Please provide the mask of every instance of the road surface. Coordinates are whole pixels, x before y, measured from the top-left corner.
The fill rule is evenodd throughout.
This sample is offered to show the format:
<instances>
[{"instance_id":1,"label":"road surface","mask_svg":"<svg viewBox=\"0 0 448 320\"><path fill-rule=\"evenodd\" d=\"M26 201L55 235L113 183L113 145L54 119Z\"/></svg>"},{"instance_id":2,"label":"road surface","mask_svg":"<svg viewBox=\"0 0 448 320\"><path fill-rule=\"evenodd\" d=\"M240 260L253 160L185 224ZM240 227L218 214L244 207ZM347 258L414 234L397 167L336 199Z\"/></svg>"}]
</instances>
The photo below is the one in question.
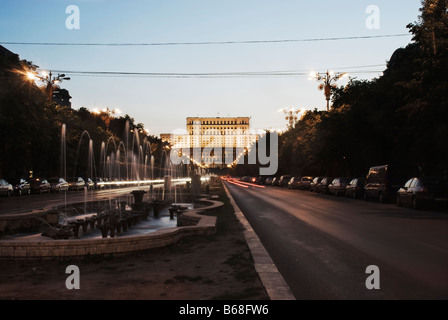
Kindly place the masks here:
<instances>
[{"instance_id":1,"label":"road surface","mask_svg":"<svg viewBox=\"0 0 448 320\"><path fill-rule=\"evenodd\" d=\"M131 192L135 190L143 190L147 191L149 197L149 186L132 186L130 187L124 187L100 190L92 190L70 191L58 193L30 194L32 195L13 196L9 198L5 197L0 198L0 215L22 213L37 210L50 209L54 207L72 203L79 203L103 200L115 199L119 197L129 197L129 201L133 199ZM163 184L153 184L153 193L159 198L162 198Z\"/></svg>"},{"instance_id":2,"label":"road surface","mask_svg":"<svg viewBox=\"0 0 448 320\"><path fill-rule=\"evenodd\" d=\"M231 194L262 242L297 299L448 299L448 213L443 211L418 211L408 208L399 208L392 204L382 204L313 193L306 191L274 187L243 186L225 182ZM369 278L368 283L379 283L379 289L368 289L365 282ZM380 272L366 273L368 266L377 266ZM378 276L373 281L371 276Z\"/></svg>"}]
</instances>

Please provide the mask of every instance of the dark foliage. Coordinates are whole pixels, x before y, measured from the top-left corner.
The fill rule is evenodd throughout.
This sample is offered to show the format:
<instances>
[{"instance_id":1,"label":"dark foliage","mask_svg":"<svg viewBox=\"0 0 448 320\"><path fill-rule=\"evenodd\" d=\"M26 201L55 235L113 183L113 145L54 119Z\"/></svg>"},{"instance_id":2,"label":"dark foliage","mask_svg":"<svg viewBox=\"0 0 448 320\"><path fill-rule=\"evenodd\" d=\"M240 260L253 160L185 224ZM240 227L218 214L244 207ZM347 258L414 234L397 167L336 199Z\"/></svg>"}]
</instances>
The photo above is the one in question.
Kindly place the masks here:
<instances>
[{"instance_id":1,"label":"dark foliage","mask_svg":"<svg viewBox=\"0 0 448 320\"><path fill-rule=\"evenodd\" d=\"M128 114L123 117L114 118L111 122L109 131L106 130L105 124L101 117L83 107L78 110L60 106L52 101L48 101L45 90L26 78L27 71L34 71L38 68L30 62L19 59L18 54L0 54L0 177L8 178L29 177L30 175L42 177L63 176L61 157L62 152L61 145L62 125L66 124L66 170L67 176L75 175L86 176L102 176L101 157L101 143L109 144L108 153L116 150L122 140L128 139L132 142L134 135L138 135L138 139L141 144L147 142L146 152L149 147L157 162L160 158L162 144L159 138L146 134L142 124L136 124ZM90 138L93 144L95 166L89 168L88 155ZM138 148L136 144L134 152L138 153Z\"/></svg>"},{"instance_id":2,"label":"dark foliage","mask_svg":"<svg viewBox=\"0 0 448 320\"><path fill-rule=\"evenodd\" d=\"M370 166L391 163L397 163L414 168L420 175L437 175L447 177L448 163L448 79L448 17L446 0L427 0L422 2L420 21L407 25L413 35L413 41L407 47L397 49L392 56L384 73L380 78L369 81L361 80L351 80L347 86L335 89L333 96L333 109L329 112L309 111L294 126L280 137L280 173L287 173L295 175L312 175L351 176L364 175Z\"/></svg>"}]
</instances>

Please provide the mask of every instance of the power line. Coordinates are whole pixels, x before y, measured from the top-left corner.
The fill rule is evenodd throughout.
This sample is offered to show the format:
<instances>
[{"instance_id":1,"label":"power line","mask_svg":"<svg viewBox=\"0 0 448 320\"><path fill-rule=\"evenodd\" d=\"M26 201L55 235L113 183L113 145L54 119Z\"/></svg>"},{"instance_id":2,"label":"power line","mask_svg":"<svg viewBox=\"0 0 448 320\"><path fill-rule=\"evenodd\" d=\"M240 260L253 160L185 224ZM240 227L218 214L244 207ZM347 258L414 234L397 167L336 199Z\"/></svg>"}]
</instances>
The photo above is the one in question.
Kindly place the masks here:
<instances>
[{"instance_id":1,"label":"power line","mask_svg":"<svg viewBox=\"0 0 448 320\"><path fill-rule=\"evenodd\" d=\"M310 42L334 41L347 40L368 39L397 37L412 36L409 34L390 34L388 35L363 36L341 37L319 38L297 39L264 40L255 40L233 41L218 41L196 42L171 42L149 43L80 43L58 42L22 42L0 41L0 44L11 45L49 46L114 46L118 47L123 46L169 46L192 45L221 45L244 44L255 44L278 43Z\"/></svg>"},{"instance_id":2,"label":"power line","mask_svg":"<svg viewBox=\"0 0 448 320\"><path fill-rule=\"evenodd\" d=\"M141 77L164 78L246 78L281 77L309 77L309 70L299 70L265 71L253 71L231 72L192 73L174 73L152 72L134 72L112 71L85 71L63 70L52 70L53 73L61 73L79 76L100 77L119 77L130 78ZM349 72L351 74L359 74L380 73L384 71L376 70L365 70L362 68L381 67L385 67L385 64L379 64L377 65L353 66L346 67L330 68L331 69L345 70L350 69L360 69ZM47 69L38 69L43 70Z\"/></svg>"},{"instance_id":3,"label":"power line","mask_svg":"<svg viewBox=\"0 0 448 320\"><path fill-rule=\"evenodd\" d=\"M110 77L133 78L137 77L156 78L253 78L288 77L307 77L310 75L303 73L269 73L247 74L221 74L217 73L199 74L187 74L165 73L150 73L116 72L102 72L70 71L55 70L54 72L61 72L69 74L72 76L104 77ZM360 70L356 71L350 72L350 74L372 74L384 72L379 70Z\"/></svg>"}]
</instances>

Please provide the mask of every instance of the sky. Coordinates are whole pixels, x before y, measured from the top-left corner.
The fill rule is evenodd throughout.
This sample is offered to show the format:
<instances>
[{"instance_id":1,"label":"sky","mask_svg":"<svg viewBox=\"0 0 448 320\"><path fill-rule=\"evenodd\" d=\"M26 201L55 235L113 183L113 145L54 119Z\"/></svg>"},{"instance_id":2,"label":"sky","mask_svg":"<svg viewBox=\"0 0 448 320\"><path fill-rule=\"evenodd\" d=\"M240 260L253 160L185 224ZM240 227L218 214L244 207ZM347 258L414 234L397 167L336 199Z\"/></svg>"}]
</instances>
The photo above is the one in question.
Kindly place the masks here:
<instances>
[{"instance_id":1,"label":"sky","mask_svg":"<svg viewBox=\"0 0 448 320\"><path fill-rule=\"evenodd\" d=\"M296 76L254 76L250 77L222 76L159 77L64 73L72 79L60 85L70 91L72 108L117 108L134 118L137 123L143 123L150 134L170 133L177 129L185 129L187 117L203 116L207 117L250 116L252 129L285 128L287 122L279 109L326 109L326 102L316 80L309 80L308 73L326 71L345 72L358 79L370 79L381 76L387 62L395 50L410 43L412 38L405 25L418 20L420 0L329 0L313 1L291 0L137 0L128 1L84 0L80 1L68 0L1 0L0 5L0 44L25 59L39 66L39 71L63 71L198 74L297 71ZM28 43L100 44L154 44L135 46L86 45L67 46L16 44ZM65 11L70 4L79 8L79 28L67 28L75 22L72 11ZM323 41L298 41L268 42L272 40L306 40L350 37L365 37L369 38ZM407 36L383 37L378 36L402 34ZM377 11L366 10L373 5ZM244 43L247 41L262 41L255 43Z\"/></svg>"}]
</instances>

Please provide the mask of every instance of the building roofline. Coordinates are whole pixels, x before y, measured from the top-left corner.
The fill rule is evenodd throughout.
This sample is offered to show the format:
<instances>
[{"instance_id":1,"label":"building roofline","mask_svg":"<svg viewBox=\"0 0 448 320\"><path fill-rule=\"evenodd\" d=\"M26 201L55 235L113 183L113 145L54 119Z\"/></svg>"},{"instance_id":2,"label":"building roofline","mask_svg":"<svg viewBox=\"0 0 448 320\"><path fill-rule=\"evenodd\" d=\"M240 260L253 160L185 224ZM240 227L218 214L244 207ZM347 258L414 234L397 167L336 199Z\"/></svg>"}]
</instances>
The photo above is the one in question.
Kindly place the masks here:
<instances>
[{"instance_id":1,"label":"building roofline","mask_svg":"<svg viewBox=\"0 0 448 320\"><path fill-rule=\"evenodd\" d=\"M0 45L0 54L4 55L5 56L17 56L19 55L11 51L4 47L5 46Z\"/></svg>"},{"instance_id":2,"label":"building roofline","mask_svg":"<svg viewBox=\"0 0 448 320\"><path fill-rule=\"evenodd\" d=\"M222 119L239 118L252 118L249 116L236 116L220 117L202 117L199 116L195 117L188 117L185 119Z\"/></svg>"}]
</instances>

